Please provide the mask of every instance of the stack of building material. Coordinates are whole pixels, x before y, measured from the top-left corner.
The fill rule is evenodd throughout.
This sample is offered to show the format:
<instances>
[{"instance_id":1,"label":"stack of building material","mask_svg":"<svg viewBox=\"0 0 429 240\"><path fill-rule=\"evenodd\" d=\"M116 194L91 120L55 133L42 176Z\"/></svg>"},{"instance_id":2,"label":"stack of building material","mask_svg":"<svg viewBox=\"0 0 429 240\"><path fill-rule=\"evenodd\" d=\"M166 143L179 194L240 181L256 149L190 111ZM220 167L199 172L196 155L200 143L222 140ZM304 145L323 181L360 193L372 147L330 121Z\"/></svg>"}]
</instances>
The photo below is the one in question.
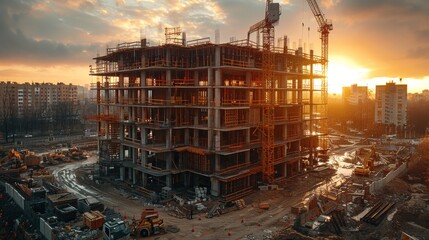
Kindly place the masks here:
<instances>
[{"instance_id":1,"label":"stack of building material","mask_svg":"<svg viewBox=\"0 0 429 240\"><path fill-rule=\"evenodd\" d=\"M206 201L207 197L207 188L205 187L195 187L195 200L198 201Z\"/></svg>"},{"instance_id":2,"label":"stack of building material","mask_svg":"<svg viewBox=\"0 0 429 240\"><path fill-rule=\"evenodd\" d=\"M261 202L259 205L260 210L261 209L268 210L270 207L269 203L265 202Z\"/></svg>"},{"instance_id":3,"label":"stack of building material","mask_svg":"<svg viewBox=\"0 0 429 240\"><path fill-rule=\"evenodd\" d=\"M102 227L104 223L105 219L105 216L98 211L92 211L88 212L85 212L83 215L83 221L86 226L91 229L98 229Z\"/></svg>"},{"instance_id":4,"label":"stack of building material","mask_svg":"<svg viewBox=\"0 0 429 240\"><path fill-rule=\"evenodd\" d=\"M207 207L201 203L198 203L195 205L198 211L201 211L207 209Z\"/></svg>"},{"instance_id":5,"label":"stack of building material","mask_svg":"<svg viewBox=\"0 0 429 240\"><path fill-rule=\"evenodd\" d=\"M172 189L169 187L163 187L161 192L160 195L161 199L164 200L171 199L172 197Z\"/></svg>"},{"instance_id":6,"label":"stack of building material","mask_svg":"<svg viewBox=\"0 0 429 240\"><path fill-rule=\"evenodd\" d=\"M78 202L78 206L77 206L80 213L82 213L90 211L94 211L98 210L99 211L103 211L104 209L104 204L103 204L95 198L93 197L86 197L88 198L79 199Z\"/></svg>"},{"instance_id":7,"label":"stack of building material","mask_svg":"<svg viewBox=\"0 0 429 240\"><path fill-rule=\"evenodd\" d=\"M63 193L48 195L48 198L50 202L51 202L53 206L57 206L66 204L70 204L72 206L77 207L77 202L78 198L73 194L69 192L65 192L67 193Z\"/></svg>"},{"instance_id":8,"label":"stack of building material","mask_svg":"<svg viewBox=\"0 0 429 240\"><path fill-rule=\"evenodd\" d=\"M244 201L244 199L240 199L233 202L236 204L236 205L238 209L242 209L246 207L246 205Z\"/></svg>"},{"instance_id":9,"label":"stack of building material","mask_svg":"<svg viewBox=\"0 0 429 240\"><path fill-rule=\"evenodd\" d=\"M77 210L77 209L69 204L63 204L65 205L60 205L55 207L55 210L56 214L60 220L66 222L74 220L76 218Z\"/></svg>"},{"instance_id":10,"label":"stack of building material","mask_svg":"<svg viewBox=\"0 0 429 240\"><path fill-rule=\"evenodd\" d=\"M380 201L360 220L362 220L368 223L370 223L374 225L378 225L384 218L384 217L387 213L394 205L394 203L392 203Z\"/></svg>"}]
</instances>

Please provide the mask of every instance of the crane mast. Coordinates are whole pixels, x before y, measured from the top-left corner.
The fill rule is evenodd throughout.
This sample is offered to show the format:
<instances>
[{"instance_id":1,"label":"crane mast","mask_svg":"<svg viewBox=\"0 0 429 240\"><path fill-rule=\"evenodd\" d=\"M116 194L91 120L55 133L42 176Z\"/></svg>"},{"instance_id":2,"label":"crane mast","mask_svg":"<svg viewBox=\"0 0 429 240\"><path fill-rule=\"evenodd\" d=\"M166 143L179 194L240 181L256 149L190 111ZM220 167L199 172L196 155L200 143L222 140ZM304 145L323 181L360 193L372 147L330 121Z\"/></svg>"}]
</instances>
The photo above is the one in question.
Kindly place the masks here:
<instances>
[{"instance_id":1,"label":"crane mast","mask_svg":"<svg viewBox=\"0 0 429 240\"><path fill-rule=\"evenodd\" d=\"M261 130L262 128L262 179L264 182L271 183L274 181L274 98L274 80L273 57L272 52L274 45L274 24L279 21L280 13L280 7L278 3L273 3L272 0L266 0L265 18L257 23L251 26L248 32L248 42L251 33L258 31L262 31L263 38L262 51L262 84L263 99L262 103L263 113Z\"/></svg>"},{"instance_id":2,"label":"crane mast","mask_svg":"<svg viewBox=\"0 0 429 240\"><path fill-rule=\"evenodd\" d=\"M322 76L323 74L321 85L321 98L322 102L325 106L325 111L323 114L326 118L327 112L326 106L327 104L327 96L328 98L327 90L328 84L327 84L328 62L329 33L333 28L332 22L326 19L325 18L318 5L316 0L307 0L313 14L317 22L319 27L319 31L321 34L321 45L322 67ZM328 146L328 142L325 136L322 140L322 148L327 150ZM328 126L324 126L325 132Z\"/></svg>"}]
</instances>

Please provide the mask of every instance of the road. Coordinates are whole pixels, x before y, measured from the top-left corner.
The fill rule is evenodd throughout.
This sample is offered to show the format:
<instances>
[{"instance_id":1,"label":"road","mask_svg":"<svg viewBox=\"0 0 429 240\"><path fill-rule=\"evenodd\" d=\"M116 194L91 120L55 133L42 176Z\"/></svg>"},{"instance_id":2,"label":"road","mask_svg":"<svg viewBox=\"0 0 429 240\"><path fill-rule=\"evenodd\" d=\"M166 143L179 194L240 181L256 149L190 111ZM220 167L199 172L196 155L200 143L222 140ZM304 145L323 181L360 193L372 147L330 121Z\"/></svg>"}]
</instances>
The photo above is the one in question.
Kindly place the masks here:
<instances>
[{"instance_id":1,"label":"road","mask_svg":"<svg viewBox=\"0 0 429 240\"><path fill-rule=\"evenodd\" d=\"M338 169L336 174L326 181L323 181L319 178L315 178L310 174L299 176L292 179L285 184L285 190L281 191L259 191L245 198L247 205L245 209L209 219L196 216L193 220L180 219L169 215L166 208L158 208L159 213L167 225L174 225L180 228L180 232L174 234L169 232L161 237L164 239L184 239L193 237L203 239L222 239L227 237L245 239L261 239L265 238L291 222L284 219L291 219L292 215L290 212L291 207L295 205L313 193L324 189L340 181L345 181L344 176L350 176L352 171L343 160L352 155L355 150L363 146L354 144L331 150L331 162L338 162ZM81 185L76 176L76 170L81 167L88 167L96 162L96 156L94 154L84 161L77 161L65 164L49 167L61 185L81 198L88 196L95 197L107 206L112 208L120 213L129 217L139 216L143 207L148 206L140 199L131 199L123 196L122 192L109 184L95 184ZM268 202L271 206L269 210L263 210L259 209L258 204L263 201ZM353 141L357 142L361 139L357 138Z\"/></svg>"}]
</instances>

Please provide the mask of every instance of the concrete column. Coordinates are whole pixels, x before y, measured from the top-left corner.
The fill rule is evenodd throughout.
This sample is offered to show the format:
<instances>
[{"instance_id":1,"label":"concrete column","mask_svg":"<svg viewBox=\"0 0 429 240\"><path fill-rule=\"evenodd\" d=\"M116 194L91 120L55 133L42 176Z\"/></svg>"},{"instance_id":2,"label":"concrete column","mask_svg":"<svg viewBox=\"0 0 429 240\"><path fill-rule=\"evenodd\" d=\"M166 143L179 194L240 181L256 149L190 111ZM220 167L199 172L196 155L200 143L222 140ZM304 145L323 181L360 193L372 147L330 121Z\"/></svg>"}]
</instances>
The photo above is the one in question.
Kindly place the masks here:
<instances>
[{"instance_id":1,"label":"concrete column","mask_svg":"<svg viewBox=\"0 0 429 240\"><path fill-rule=\"evenodd\" d=\"M136 164L137 158L137 151L136 153L137 149L133 147L132 149L131 147L132 158L133 164Z\"/></svg>"},{"instance_id":2,"label":"concrete column","mask_svg":"<svg viewBox=\"0 0 429 240\"><path fill-rule=\"evenodd\" d=\"M142 172L142 185L144 188L147 184L147 174Z\"/></svg>"},{"instance_id":3,"label":"concrete column","mask_svg":"<svg viewBox=\"0 0 429 240\"><path fill-rule=\"evenodd\" d=\"M285 124L283 130L284 131L283 136L286 138L284 139L288 139L288 133L287 135L288 128L287 124Z\"/></svg>"},{"instance_id":4,"label":"concrete column","mask_svg":"<svg viewBox=\"0 0 429 240\"><path fill-rule=\"evenodd\" d=\"M220 47L218 46L216 46L215 53L215 66L218 67L220 66L220 55L221 57Z\"/></svg>"},{"instance_id":5,"label":"concrete column","mask_svg":"<svg viewBox=\"0 0 429 240\"><path fill-rule=\"evenodd\" d=\"M296 103L298 102L297 99L297 91L295 91L296 88L297 90L297 79L293 79L292 82L292 89L294 89L292 92L292 103Z\"/></svg>"},{"instance_id":6,"label":"concrete column","mask_svg":"<svg viewBox=\"0 0 429 240\"><path fill-rule=\"evenodd\" d=\"M285 177L289 177L287 174L287 163L284 164L284 169Z\"/></svg>"},{"instance_id":7,"label":"concrete column","mask_svg":"<svg viewBox=\"0 0 429 240\"><path fill-rule=\"evenodd\" d=\"M251 86L251 73L250 71L246 71L246 77L245 84L247 87ZM250 101L250 90L248 89L246 89L246 97L247 95L246 100L249 101ZM250 102L249 103L250 105Z\"/></svg>"},{"instance_id":8,"label":"concrete column","mask_svg":"<svg viewBox=\"0 0 429 240\"><path fill-rule=\"evenodd\" d=\"M250 150L249 150L245 152L245 161L246 163L250 163ZM246 132L246 143L249 144L250 142L250 133L251 135L250 129L247 129Z\"/></svg>"},{"instance_id":9,"label":"concrete column","mask_svg":"<svg viewBox=\"0 0 429 240\"><path fill-rule=\"evenodd\" d=\"M141 71L141 74L140 79L141 77L140 85L141 87L145 87L146 85L146 71ZM146 91L148 90L144 89L141 89L139 90L141 94L140 95L140 103L145 103L146 101ZM145 118L144 113L144 111L142 111L142 116L143 120Z\"/></svg>"},{"instance_id":10,"label":"concrete column","mask_svg":"<svg viewBox=\"0 0 429 240\"><path fill-rule=\"evenodd\" d=\"M172 132L172 128L170 128L166 130L166 148L171 148L172 146L172 137L173 133Z\"/></svg>"},{"instance_id":11,"label":"concrete column","mask_svg":"<svg viewBox=\"0 0 429 240\"><path fill-rule=\"evenodd\" d=\"M124 150L125 152L124 147L125 146L121 144L119 150L119 160L123 161L125 156L124 155Z\"/></svg>"},{"instance_id":12,"label":"concrete column","mask_svg":"<svg viewBox=\"0 0 429 240\"><path fill-rule=\"evenodd\" d=\"M215 172L220 171L220 155L215 155L215 168L214 166Z\"/></svg>"},{"instance_id":13,"label":"concrete column","mask_svg":"<svg viewBox=\"0 0 429 240\"><path fill-rule=\"evenodd\" d=\"M170 174L166 176L166 186L172 188L172 175Z\"/></svg>"},{"instance_id":14,"label":"concrete column","mask_svg":"<svg viewBox=\"0 0 429 240\"><path fill-rule=\"evenodd\" d=\"M125 167L120 167L120 180L123 181L125 180Z\"/></svg>"},{"instance_id":15,"label":"concrete column","mask_svg":"<svg viewBox=\"0 0 429 240\"><path fill-rule=\"evenodd\" d=\"M220 184L218 179L212 177L211 180L211 195L215 196L219 196L220 194Z\"/></svg>"},{"instance_id":16,"label":"concrete column","mask_svg":"<svg viewBox=\"0 0 429 240\"><path fill-rule=\"evenodd\" d=\"M146 61L146 57L145 57L144 53L142 53L141 58L141 65L143 69L145 66ZM142 45L142 47L146 47L144 46ZM143 79L142 79L140 80L145 80Z\"/></svg>"},{"instance_id":17,"label":"concrete column","mask_svg":"<svg viewBox=\"0 0 429 240\"><path fill-rule=\"evenodd\" d=\"M138 171L132 168L130 168L132 171L132 179L133 185L135 185L137 181L136 176L136 171Z\"/></svg>"},{"instance_id":18,"label":"concrete column","mask_svg":"<svg viewBox=\"0 0 429 240\"><path fill-rule=\"evenodd\" d=\"M218 68L215 71L215 100L214 98L215 106L214 127L216 128L220 128L220 120L221 116L220 112L221 98L221 94L219 86L221 86L221 80L222 82L221 76L221 72ZM214 147L216 151L220 151L220 132L218 131L214 131Z\"/></svg>"},{"instance_id":19,"label":"concrete column","mask_svg":"<svg viewBox=\"0 0 429 240\"><path fill-rule=\"evenodd\" d=\"M194 129L193 134L193 140L194 138L193 146L199 146L199 131L198 129Z\"/></svg>"},{"instance_id":20,"label":"concrete column","mask_svg":"<svg viewBox=\"0 0 429 240\"><path fill-rule=\"evenodd\" d=\"M185 135L184 134L184 139L185 145L190 145L190 137L189 128L186 128L184 133Z\"/></svg>"},{"instance_id":21,"label":"concrete column","mask_svg":"<svg viewBox=\"0 0 429 240\"><path fill-rule=\"evenodd\" d=\"M214 102L213 95L213 78L212 69L210 66L208 69L208 130L208 148L209 150L213 150L213 144L214 140L213 137L214 133L213 129L214 121L214 117L213 102Z\"/></svg>"},{"instance_id":22,"label":"concrete column","mask_svg":"<svg viewBox=\"0 0 429 240\"><path fill-rule=\"evenodd\" d=\"M134 176L133 173L133 168L127 168L128 172L128 180L132 180Z\"/></svg>"},{"instance_id":23,"label":"concrete column","mask_svg":"<svg viewBox=\"0 0 429 240\"><path fill-rule=\"evenodd\" d=\"M172 165L172 159L173 155L171 151L170 152L166 152L165 154L166 160L165 158L166 164L166 169L169 170L171 169ZM167 148L171 148L172 146L172 128L170 128L167 130L166 139L166 146ZM172 187L172 175L170 174L166 176L166 186L168 187Z\"/></svg>"},{"instance_id":24,"label":"concrete column","mask_svg":"<svg viewBox=\"0 0 429 240\"><path fill-rule=\"evenodd\" d=\"M146 145L147 141L147 130L146 128L142 128L141 131L141 144L142 146ZM149 151L143 150L142 149L141 158L141 165L144 166L147 164L148 152Z\"/></svg>"}]
</instances>

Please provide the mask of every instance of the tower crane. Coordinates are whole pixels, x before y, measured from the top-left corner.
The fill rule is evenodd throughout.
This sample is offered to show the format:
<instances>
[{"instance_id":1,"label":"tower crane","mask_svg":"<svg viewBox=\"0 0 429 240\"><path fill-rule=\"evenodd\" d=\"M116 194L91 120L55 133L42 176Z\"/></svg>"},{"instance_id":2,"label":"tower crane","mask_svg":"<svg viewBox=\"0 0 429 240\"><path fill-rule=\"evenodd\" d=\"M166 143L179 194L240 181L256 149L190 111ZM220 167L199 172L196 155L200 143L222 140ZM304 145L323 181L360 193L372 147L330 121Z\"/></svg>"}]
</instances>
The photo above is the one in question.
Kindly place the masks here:
<instances>
[{"instance_id":1,"label":"tower crane","mask_svg":"<svg viewBox=\"0 0 429 240\"><path fill-rule=\"evenodd\" d=\"M322 60L324 64L323 65L323 73L325 74L327 73L328 61L328 47L329 33L333 30L333 26L332 21L326 19L324 15L321 11L318 5L316 0L307 0L308 3L315 18L317 22L319 27L319 31L321 34L321 54L323 58Z\"/></svg>"},{"instance_id":2,"label":"tower crane","mask_svg":"<svg viewBox=\"0 0 429 240\"><path fill-rule=\"evenodd\" d=\"M327 81L326 77L328 69L328 61L329 33L333 30L333 26L332 21L326 19L324 15L321 11L318 5L316 0L307 0L313 14L317 22L319 27L319 31L321 34L321 44L322 66L322 74L323 76L321 84L321 98L322 102L325 106L325 113L323 114L326 118L327 111L326 107L327 101ZM322 143L322 147L327 150L327 145L328 143L326 138ZM325 130L328 128L325 126Z\"/></svg>"},{"instance_id":3,"label":"tower crane","mask_svg":"<svg viewBox=\"0 0 429 240\"><path fill-rule=\"evenodd\" d=\"M266 0L265 18L257 23L251 26L248 32L248 42L251 33L262 31L263 36L262 55L262 98L263 96L262 105L263 109L262 124L262 180L267 183L272 183L274 180L274 99L274 80L273 57L272 52L274 45L274 24L278 22L281 14L280 11L280 7L279 3L275 3L271 0Z\"/></svg>"}]
</instances>

